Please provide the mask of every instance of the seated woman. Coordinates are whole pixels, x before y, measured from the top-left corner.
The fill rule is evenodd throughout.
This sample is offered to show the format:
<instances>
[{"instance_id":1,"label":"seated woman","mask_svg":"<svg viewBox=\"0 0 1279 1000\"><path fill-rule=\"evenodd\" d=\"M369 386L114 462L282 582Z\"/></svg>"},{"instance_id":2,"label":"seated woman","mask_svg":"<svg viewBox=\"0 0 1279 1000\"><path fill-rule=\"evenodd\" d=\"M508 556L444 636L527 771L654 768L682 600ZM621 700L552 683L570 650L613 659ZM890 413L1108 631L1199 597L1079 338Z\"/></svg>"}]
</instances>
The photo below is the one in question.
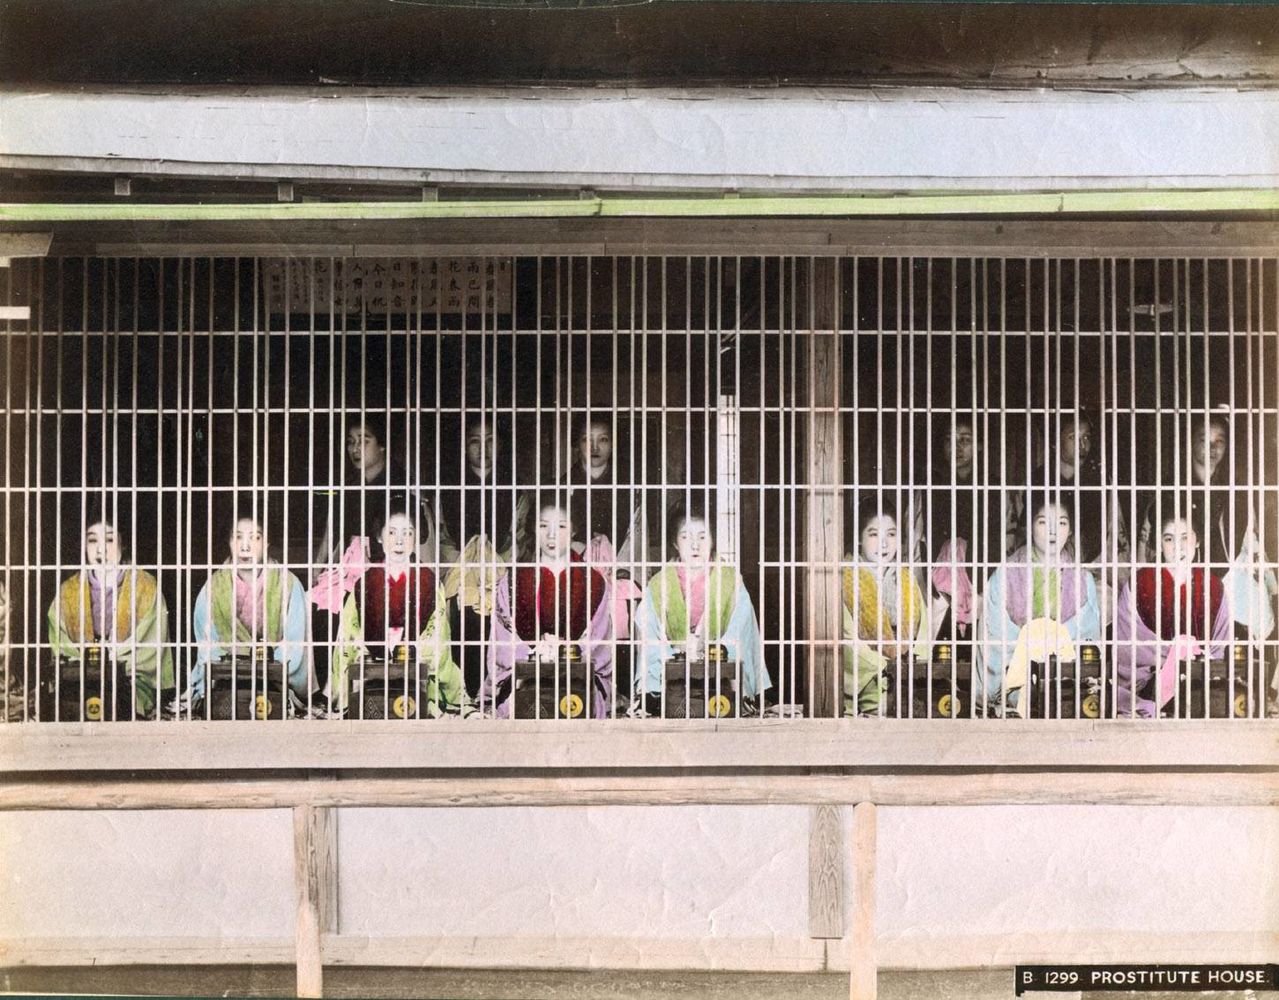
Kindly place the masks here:
<instances>
[{"instance_id":1,"label":"seated woman","mask_svg":"<svg viewBox=\"0 0 1279 1000\"><path fill-rule=\"evenodd\" d=\"M158 691L174 688L173 658L168 645L168 615L164 598L154 575L129 565L125 542L115 523L106 517L91 516L83 540L85 569L64 580L48 611L49 644L56 655L79 662L86 646L105 646L107 657L122 665L132 680L134 709L139 717L151 716L156 706Z\"/></svg>"},{"instance_id":2,"label":"seated woman","mask_svg":"<svg viewBox=\"0 0 1279 1000\"><path fill-rule=\"evenodd\" d=\"M1058 420L1058 432L1046 462L1032 471L1029 483L1031 489L1058 490L1074 524L1072 548L1078 563L1090 572L1097 586L1102 620L1108 624L1112 617L1114 592L1126 582L1130 554L1123 505L1102 474L1100 448L1094 448L1095 429L1093 416L1081 412L1062 414Z\"/></svg>"},{"instance_id":3,"label":"seated woman","mask_svg":"<svg viewBox=\"0 0 1279 1000\"><path fill-rule=\"evenodd\" d=\"M192 670L189 697L194 703L205 697L207 665L228 656L249 656L254 646L266 645L272 649L272 659L287 671L288 686L297 703L305 704L313 687L306 651L308 614L305 594L298 578L278 562L267 557L266 518L241 509L227 538L229 556L221 568L214 571L202 588L195 602L193 628L198 653Z\"/></svg>"},{"instance_id":4,"label":"seated woman","mask_svg":"<svg viewBox=\"0 0 1279 1000\"><path fill-rule=\"evenodd\" d=\"M647 585L635 619L639 644L635 683L639 694L659 698L664 688L665 664L682 650L690 662L702 659L709 644L722 644L729 660L736 663L740 685L738 695L744 699L760 699L773 684L762 656L762 641L753 604L738 569L717 559L713 531L707 514L695 497L686 509L677 509L671 519L669 538L673 538L677 561L666 563Z\"/></svg>"},{"instance_id":5,"label":"seated woman","mask_svg":"<svg viewBox=\"0 0 1279 1000\"><path fill-rule=\"evenodd\" d=\"M497 579L512 563L526 555L526 526L531 517L528 496L518 490L515 460L503 445L503 435L494 434L495 421L484 413L470 413L465 417L463 467L459 475L444 475L440 489L439 546L443 577L441 584L444 597L451 601L452 636L459 644L459 654L468 690L475 693L487 668L483 643L489 632Z\"/></svg>"},{"instance_id":6,"label":"seated woman","mask_svg":"<svg viewBox=\"0 0 1279 1000\"><path fill-rule=\"evenodd\" d=\"M1205 654L1212 658L1221 656L1222 647L1232 634L1232 620L1222 581L1205 568L1206 560L1194 524L1191 497L1176 494L1160 498L1154 518L1161 524L1159 565L1141 567L1120 593L1115 617L1116 709L1118 716L1154 717L1173 698L1180 662ZM1156 691L1146 689L1157 672L1160 680Z\"/></svg>"},{"instance_id":7,"label":"seated woman","mask_svg":"<svg viewBox=\"0 0 1279 1000\"><path fill-rule=\"evenodd\" d=\"M928 549L932 557L930 583L939 600L935 619L931 624L939 641L971 640L970 630L980 614L982 598L981 587L990 570L1004 555L1007 517L1003 492L977 486L977 477L982 455L971 417L960 414L944 419L927 482Z\"/></svg>"},{"instance_id":8,"label":"seated woman","mask_svg":"<svg viewBox=\"0 0 1279 1000\"><path fill-rule=\"evenodd\" d=\"M341 617L330 692L333 713L342 714L346 709L351 680L359 675L359 662L366 657L389 661L395 646L402 643L414 645L424 702L421 715L435 717L446 714L470 714L474 711L465 691L461 671L452 655L447 603L440 598L434 572L415 561L418 525L403 496L392 499L390 515L374 534L381 561L369 567L345 601Z\"/></svg>"},{"instance_id":9,"label":"seated woman","mask_svg":"<svg viewBox=\"0 0 1279 1000\"><path fill-rule=\"evenodd\" d=\"M639 577L647 549L641 494L632 482L624 461L618 462L613 435L613 418L604 413L588 413L581 421L572 463L564 481L570 490L571 517L574 525L587 526L585 537L574 540L573 550L582 555L589 565L605 575L610 590L614 633L618 639L613 659L621 688L628 689L631 681L630 646L625 640L630 635L632 613L643 592L633 579Z\"/></svg>"},{"instance_id":10,"label":"seated woman","mask_svg":"<svg viewBox=\"0 0 1279 1000\"><path fill-rule=\"evenodd\" d=\"M569 644L577 646L584 662L590 665L594 698L591 713L594 719L608 716L612 699L611 619L606 579L598 572L588 569L577 554L572 551L573 527L568 504L560 494L546 493L538 498L535 528L536 562L506 570L496 583L487 654L487 668L480 690L480 709L506 718L511 712L511 693L506 690L517 661L535 658L549 665L558 662L562 648Z\"/></svg>"},{"instance_id":11,"label":"seated woman","mask_svg":"<svg viewBox=\"0 0 1279 1000\"><path fill-rule=\"evenodd\" d=\"M857 508L858 553L848 558L855 563L843 571L843 629L844 715L876 712L883 697L883 672L902 656L928 657L931 648L928 610L921 590L912 573L899 562L900 549L896 516L889 497L866 496Z\"/></svg>"},{"instance_id":12,"label":"seated woman","mask_svg":"<svg viewBox=\"0 0 1279 1000\"><path fill-rule=\"evenodd\" d=\"M979 647L981 666L976 672L974 697L984 697L989 713L1007 706L1025 715L1024 706L1019 706L1019 691L1027 682L1028 662L1052 654L1068 660L1075 658L1074 644L1100 641L1101 630L1097 592L1093 577L1076 562L1070 543L1072 535L1071 513L1058 494L1042 491L1031 493L1025 508L1028 543L1019 547L998 567L988 580Z\"/></svg>"}]
</instances>

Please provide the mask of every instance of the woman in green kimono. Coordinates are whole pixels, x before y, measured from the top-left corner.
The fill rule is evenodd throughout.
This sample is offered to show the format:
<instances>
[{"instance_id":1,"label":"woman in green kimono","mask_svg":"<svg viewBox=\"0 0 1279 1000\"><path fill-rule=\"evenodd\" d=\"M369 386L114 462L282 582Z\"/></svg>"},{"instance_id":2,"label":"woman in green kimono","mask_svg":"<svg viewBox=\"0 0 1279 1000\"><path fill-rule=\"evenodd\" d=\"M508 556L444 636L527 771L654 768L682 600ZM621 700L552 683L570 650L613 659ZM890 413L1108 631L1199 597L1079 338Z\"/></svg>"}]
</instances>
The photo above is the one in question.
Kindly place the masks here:
<instances>
[{"instance_id":1,"label":"woman in green kimono","mask_svg":"<svg viewBox=\"0 0 1279 1000\"><path fill-rule=\"evenodd\" d=\"M341 614L332 685L333 710L339 713L345 711L350 678L360 677L360 662L366 655L386 662L397 644L414 644L424 702L418 714L431 718L447 714L472 715L475 710L467 695L461 670L452 655L448 605L439 592L436 577L430 568L415 562L419 526L403 497L392 497L386 524L374 524L374 542L381 549L382 561L369 567L347 597Z\"/></svg>"},{"instance_id":2,"label":"woman in green kimono","mask_svg":"<svg viewBox=\"0 0 1279 1000\"><path fill-rule=\"evenodd\" d=\"M63 581L48 611L49 643L55 655L78 662L87 646L103 646L108 660L120 664L132 680L134 710L140 718L154 714L158 690L174 688L173 659L168 644L168 616L164 598L153 575L128 564L123 539L115 523L104 517L92 517L83 539L84 569Z\"/></svg>"},{"instance_id":3,"label":"woman in green kimono","mask_svg":"<svg viewBox=\"0 0 1279 1000\"><path fill-rule=\"evenodd\" d=\"M703 659L708 644L724 645L728 660L736 662L742 698L759 699L772 683L762 656L762 642L752 601L737 568L717 560L711 523L702 509L694 505L674 516L671 531L678 560L666 564L647 584L636 618L640 647L636 681L639 694L661 697L665 664L682 648L690 663Z\"/></svg>"},{"instance_id":4,"label":"woman in green kimono","mask_svg":"<svg viewBox=\"0 0 1279 1000\"><path fill-rule=\"evenodd\" d=\"M914 574L900 564L900 548L895 511L887 497L869 496L860 502L857 513L858 550L843 574L843 626L844 715L877 712L884 693L883 673L893 662L906 656L928 657L931 644L927 605Z\"/></svg>"}]
</instances>

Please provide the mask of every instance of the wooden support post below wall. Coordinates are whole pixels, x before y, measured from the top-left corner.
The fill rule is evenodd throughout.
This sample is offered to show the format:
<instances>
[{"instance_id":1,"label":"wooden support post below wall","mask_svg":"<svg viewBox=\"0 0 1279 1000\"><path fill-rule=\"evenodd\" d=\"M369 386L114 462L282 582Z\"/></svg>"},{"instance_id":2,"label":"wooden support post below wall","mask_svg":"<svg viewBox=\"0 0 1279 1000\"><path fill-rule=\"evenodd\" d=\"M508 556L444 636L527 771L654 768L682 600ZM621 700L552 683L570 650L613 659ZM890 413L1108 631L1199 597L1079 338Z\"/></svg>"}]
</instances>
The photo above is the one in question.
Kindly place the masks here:
<instances>
[{"instance_id":1,"label":"wooden support post below wall","mask_svg":"<svg viewBox=\"0 0 1279 1000\"><path fill-rule=\"evenodd\" d=\"M816 939L842 939L844 932L844 861L845 839L840 806L818 805L810 808L809 855L808 869L809 937Z\"/></svg>"},{"instance_id":2,"label":"wooden support post below wall","mask_svg":"<svg viewBox=\"0 0 1279 1000\"><path fill-rule=\"evenodd\" d=\"M876 910L877 826L876 804L862 801L854 807L853 824L853 900L850 965L850 1000L877 1000Z\"/></svg>"},{"instance_id":3,"label":"wooden support post below wall","mask_svg":"<svg viewBox=\"0 0 1279 1000\"><path fill-rule=\"evenodd\" d=\"M807 635L810 639L807 696L812 717L831 718L840 716L843 704L841 659L839 653L842 620L840 564L843 552L842 459L839 406L842 365L838 330L841 313L838 262L834 257L811 258L808 289L811 312L811 331L808 356L807 395L809 425L807 463L806 558L808 562L805 591Z\"/></svg>"},{"instance_id":4,"label":"wooden support post below wall","mask_svg":"<svg viewBox=\"0 0 1279 1000\"><path fill-rule=\"evenodd\" d=\"M294 848L294 875L296 899L295 935L297 996L307 998L322 997L323 965L321 942L323 919L321 912L323 860L326 850L317 840L317 809L308 805L300 805L293 808Z\"/></svg>"}]
</instances>

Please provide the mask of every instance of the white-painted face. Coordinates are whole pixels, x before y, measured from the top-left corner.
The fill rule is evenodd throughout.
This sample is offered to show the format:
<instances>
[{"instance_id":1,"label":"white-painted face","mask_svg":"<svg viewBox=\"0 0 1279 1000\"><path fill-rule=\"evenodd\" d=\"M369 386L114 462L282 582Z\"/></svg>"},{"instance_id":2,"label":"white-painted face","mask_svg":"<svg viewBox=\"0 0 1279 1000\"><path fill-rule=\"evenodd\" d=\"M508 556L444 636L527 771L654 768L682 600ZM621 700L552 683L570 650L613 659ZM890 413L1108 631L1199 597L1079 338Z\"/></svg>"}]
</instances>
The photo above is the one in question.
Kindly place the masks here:
<instances>
[{"instance_id":1,"label":"white-painted face","mask_svg":"<svg viewBox=\"0 0 1279 1000\"><path fill-rule=\"evenodd\" d=\"M1170 568L1175 567L1185 569L1192 565L1198 546L1198 537L1189 518L1172 517L1166 519L1161 535L1161 551L1164 564Z\"/></svg>"},{"instance_id":2,"label":"white-painted face","mask_svg":"<svg viewBox=\"0 0 1279 1000\"><path fill-rule=\"evenodd\" d=\"M613 444L611 430L607 424L592 422L580 436L578 446L582 466L594 473L600 473L607 467L613 452Z\"/></svg>"},{"instance_id":3,"label":"white-painted face","mask_svg":"<svg viewBox=\"0 0 1279 1000\"><path fill-rule=\"evenodd\" d=\"M230 541L232 560L237 566L253 566L263 562L266 546L264 535L261 527L251 518L242 518L236 522Z\"/></svg>"},{"instance_id":4,"label":"white-painted face","mask_svg":"<svg viewBox=\"0 0 1279 1000\"><path fill-rule=\"evenodd\" d=\"M104 571L120 564L122 552L118 536L113 526L105 522L99 522L87 526L84 541L85 561L92 569Z\"/></svg>"},{"instance_id":5,"label":"white-painted face","mask_svg":"<svg viewBox=\"0 0 1279 1000\"><path fill-rule=\"evenodd\" d=\"M1032 544L1040 556L1055 558L1064 550L1071 537L1071 524L1067 510L1058 504L1050 503L1043 507L1034 515L1031 528Z\"/></svg>"},{"instance_id":6,"label":"white-painted face","mask_svg":"<svg viewBox=\"0 0 1279 1000\"><path fill-rule=\"evenodd\" d=\"M675 544L680 562L688 566L698 567L708 565L712 558L714 547L713 535L707 522L703 518L689 517L682 522L676 534Z\"/></svg>"},{"instance_id":7,"label":"white-painted face","mask_svg":"<svg viewBox=\"0 0 1279 1000\"><path fill-rule=\"evenodd\" d=\"M465 445L467 460L472 469L487 475L493 469L496 458L497 439L486 423L481 422L474 425L468 430Z\"/></svg>"},{"instance_id":8,"label":"white-painted face","mask_svg":"<svg viewBox=\"0 0 1279 1000\"><path fill-rule=\"evenodd\" d=\"M546 561L559 561L568 557L572 540L572 526L571 519L567 510L554 504L543 507L539 514L536 529L537 544L540 557Z\"/></svg>"},{"instance_id":9,"label":"white-painted face","mask_svg":"<svg viewBox=\"0 0 1279 1000\"><path fill-rule=\"evenodd\" d=\"M348 458L354 468L362 472L367 469L376 469L385 462L385 449L375 436L362 427L356 426L347 433L346 446Z\"/></svg>"},{"instance_id":10,"label":"white-painted face","mask_svg":"<svg viewBox=\"0 0 1279 1000\"><path fill-rule=\"evenodd\" d=\"M895 520L891 515L881 514L869 519L863 528L859 537L859 547L862 560L869 563L887 564L896 560L899 550L898 528Z\"/></svg>"},{"instance_id":11,"label":"white-painted face","mask_svg":"<svg viewBox=\"0 0 1279 1000\"><path fill-rule=\"evenodd\" d=\"M1192 439L1191 446L1191 457L1197 479L1203 484L1210 481L1225 456L1228 442L1225 430L1215 423L1210 423L1204 427L1199 428Z\"/></svg>"},{"instance_id":12,"label":"white-painted face","mask_svg":"<svg viewBox=\"0 0 1279 1000\"><path fill-rule=\"evenodd\" d=\"M406 514L400 513L392 516L382 530L379 537L386 562L397 564L409 561L415 551L416 543L416 532L412 521Z\"/></svg>"}]
</instances>

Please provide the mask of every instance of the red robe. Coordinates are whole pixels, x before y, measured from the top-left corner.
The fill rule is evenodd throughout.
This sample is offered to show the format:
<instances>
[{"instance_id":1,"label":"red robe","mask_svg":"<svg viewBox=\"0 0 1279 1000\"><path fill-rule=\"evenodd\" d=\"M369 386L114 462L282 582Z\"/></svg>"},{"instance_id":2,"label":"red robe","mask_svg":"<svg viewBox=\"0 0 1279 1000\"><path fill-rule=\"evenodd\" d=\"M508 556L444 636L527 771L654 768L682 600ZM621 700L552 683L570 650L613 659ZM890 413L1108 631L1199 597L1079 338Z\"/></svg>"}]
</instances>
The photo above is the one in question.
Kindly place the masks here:
<instances>
[{"instance_id":1,"label":"red robe","mask_svg":"<svg viewBox=\"0 0 1279 1000\"><path fill-rule=\"evenodd\" d=\"M411 566L404 575L394 580L388 580L385 568L380 565L369 569L357 585L354 594L360 613L364 641L374 656L382 656L389 628L401 629L402 641L412 642L424 630L436 608L436 580L431 570L423 566Z\"/></svg>"},{"instance_id":2,"label":"red robe","mask_svg":"<svg viewBox=\"0 0 1279 1000\"><path fill-rule=\"evenodd\" d=\"M549 568L524 566L517 569L513 580L515 605L513 619L516 634L526 642L537 643L545 633L570 641L582 639L605 595L607 584L600 572L586 569L578 555L572 554L570 566L556 575Z\"/></svg>"},{"instance_id":3,"label":"red robe","mask_svg":"<svg viewBox=\"0 0 1279 1000\"><path fill-rule=\"evenodd\" d=\"M1212 638L1213 625L1224 598L1224 587L1218 578L1197 567L1192 569L1190 579L1178 588L1168 570L1143 567L1136 572L1136 607L1145 625L1166 641L1170 641L1180 634L1191 634L1203 643Z\"/></svg>"}]
</instances>

